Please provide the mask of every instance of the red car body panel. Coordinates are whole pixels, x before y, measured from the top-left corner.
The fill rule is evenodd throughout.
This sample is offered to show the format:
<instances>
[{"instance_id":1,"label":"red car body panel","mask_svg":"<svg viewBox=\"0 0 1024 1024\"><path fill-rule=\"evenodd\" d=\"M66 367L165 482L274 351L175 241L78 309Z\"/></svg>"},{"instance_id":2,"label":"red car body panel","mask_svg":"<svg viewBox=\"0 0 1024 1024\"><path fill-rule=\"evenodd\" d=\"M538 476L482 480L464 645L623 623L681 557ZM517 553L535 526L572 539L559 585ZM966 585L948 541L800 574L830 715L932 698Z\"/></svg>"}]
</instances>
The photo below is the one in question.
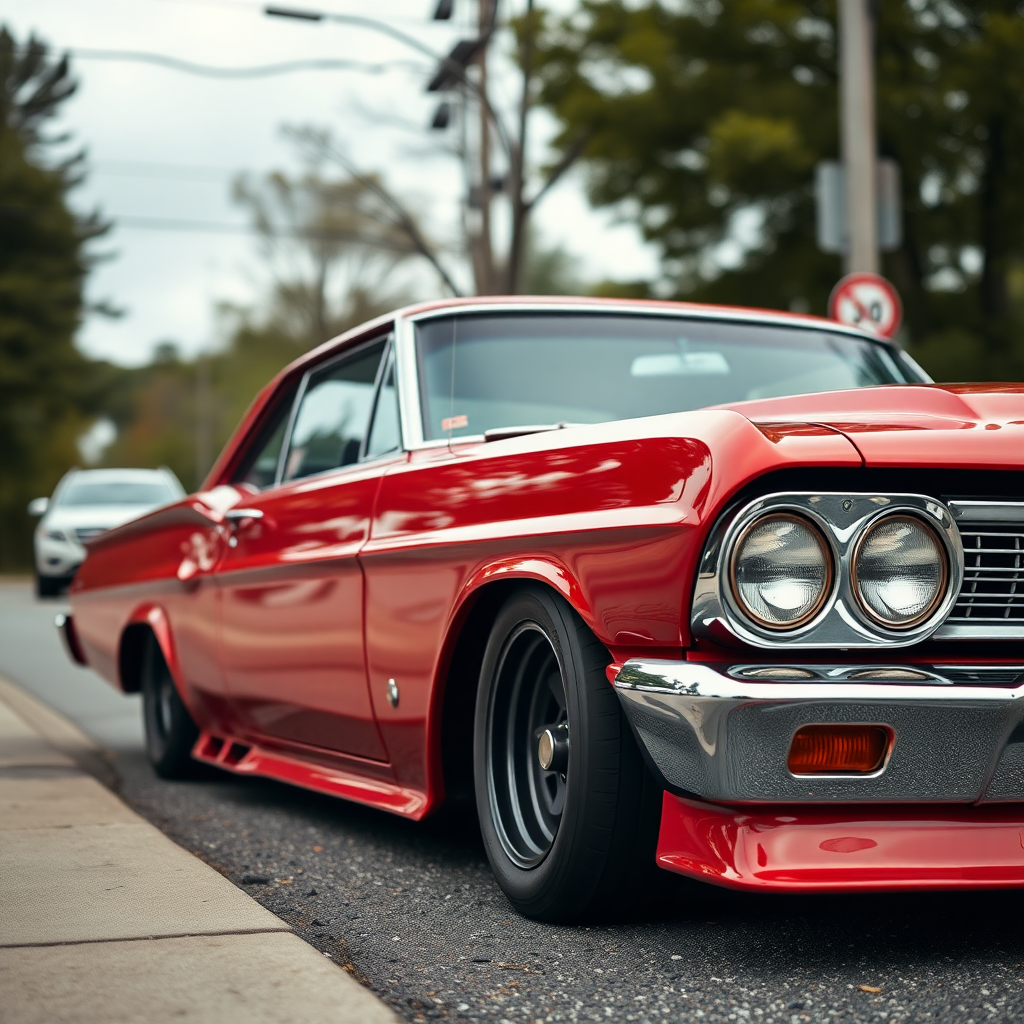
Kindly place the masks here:
<instances>
[{"instance_id":1,"label":"red car body panel","mask_svg":"<svg viewBox=\"0 0 1024 1024\"><path fill-rule=\"evenodd\" d=\"M1024 886L1024 818L1018 805L956 808L948 805L846 807L833 809L820 807L727 808L687 800L665 793L656 859L661 867L696 879L750 891L856 891L1000 888Z\"/></svg>"},{"instance_id":2,"label":"red car body panel","mask_svg":"<svg viewBox=\"0 0 1024 1024\"><path fill-rule=\"evenodd\" d=\"M689 631L689 604L698 560L711 527L736 492L775 470L826 467L856 472L865 467L1019 469L1024 451L1024 387L894 386L739 403L726 407L419 450L256 493L229 484L245 440L263 423L270 401L324 355L387 327L388 317L303 357L260 393L198 494L96 538L72 588L74 627L88 663L121 689L138 685L122 672L123 645L133 626L152 627L183 699L202 730L194 755L232 771L265 775L419 819L444 800L442 710L449 664L466 618L484 589L511 579L533 579L562 593L619 663L639 653L665 658L700 657ZM806 807L752 811L695 804L666 794L657 857L664 868L747 889L1005 885L1024 883L1024 814L1013 808L933 812L904 806L861 816ZM237 547L227 545L224 512L256 507L264 517L237 531ZM400 687L397 706L388 698L391 679ZM970 854L982 836L985 853Z\"/></svg>"},{"instance_id":3,"label":"red car body panel","mask_svg":"<svg viewBox=\"0 0 1024 1024\"><path fill-rule=\"evenodd\" d=\"M758 421L765 419L826 424L848 436L869 467L968 469L980 468L1019 469L1024 445L1024 385L890 386L741 403L728 406Z\"/></svg>"}]
</instances>

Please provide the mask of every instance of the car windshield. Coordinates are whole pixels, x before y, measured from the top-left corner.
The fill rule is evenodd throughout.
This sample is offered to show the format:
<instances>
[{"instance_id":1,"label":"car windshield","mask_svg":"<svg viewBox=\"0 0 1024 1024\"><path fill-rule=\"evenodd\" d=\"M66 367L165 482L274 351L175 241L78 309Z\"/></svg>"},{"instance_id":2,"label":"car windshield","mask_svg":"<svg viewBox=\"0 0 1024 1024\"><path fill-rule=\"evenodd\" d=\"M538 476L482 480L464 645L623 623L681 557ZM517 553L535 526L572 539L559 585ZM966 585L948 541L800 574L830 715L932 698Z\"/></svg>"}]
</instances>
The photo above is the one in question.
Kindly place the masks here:
<instances>
[{"instance_id":1,"label":"car windshield","mask_svg":"<svg viewBox=\"0 0 1024 1024\"><path fill-rule=\"evenodd\" d=\"M924 382L921 372L894 347L824 330L762 324L641 315L551 314L467 315L434 318L417 323L417 347L425 439L472 435L515 426L601 422L688 410L740 401L878 385Z\"/></svg>"},{"instance_id":2,"label":"car windshield","mask_svg":"<svg viewBox=\"0 0 1024 1024\"><path fill-rule=\"evenodd\" d=\"M116 481L98 482L78 481L71 484L58 503L62 506L123 505L156 506L172 501L176 496L168 484L159 482Z\"/></svg>"}]
</instances>

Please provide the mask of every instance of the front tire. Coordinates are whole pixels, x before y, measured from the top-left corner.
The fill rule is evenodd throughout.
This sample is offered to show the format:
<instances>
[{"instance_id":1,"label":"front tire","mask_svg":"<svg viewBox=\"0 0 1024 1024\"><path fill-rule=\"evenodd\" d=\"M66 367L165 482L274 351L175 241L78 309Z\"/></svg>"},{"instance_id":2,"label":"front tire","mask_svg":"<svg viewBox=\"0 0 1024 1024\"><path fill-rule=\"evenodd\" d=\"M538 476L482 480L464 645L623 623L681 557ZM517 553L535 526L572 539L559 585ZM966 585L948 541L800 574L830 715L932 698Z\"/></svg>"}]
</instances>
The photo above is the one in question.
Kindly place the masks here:
<instances>
[{"instance_id":1,"label":"front tire","mask_svg":"<svg viewBox=\"0 0 1024 1024\"><path fill-rule=\"evenodd\" d=\"M652 888L661 793L646 769L605 673L609 654L567 603L543 587L530 585L517 589L499 612L484 654L475 718L474 764L477 804L486 852L498 883L517 910L530 917L558 924L619 915Z\"/></svg>"},{"instance_id":2,"label":"front tire","mask_svg":"<svg viewBox=\"0 0 1024 1024\"><path fill-rule=\"evenodd\" d=\"M142 705L147 755L157 775L165 779L179 779L191 776L197 766L190 754L198 736L198 729L181 699L156 638L150 633L143 656L142 688Z\"/></svg>"}]
</instances>

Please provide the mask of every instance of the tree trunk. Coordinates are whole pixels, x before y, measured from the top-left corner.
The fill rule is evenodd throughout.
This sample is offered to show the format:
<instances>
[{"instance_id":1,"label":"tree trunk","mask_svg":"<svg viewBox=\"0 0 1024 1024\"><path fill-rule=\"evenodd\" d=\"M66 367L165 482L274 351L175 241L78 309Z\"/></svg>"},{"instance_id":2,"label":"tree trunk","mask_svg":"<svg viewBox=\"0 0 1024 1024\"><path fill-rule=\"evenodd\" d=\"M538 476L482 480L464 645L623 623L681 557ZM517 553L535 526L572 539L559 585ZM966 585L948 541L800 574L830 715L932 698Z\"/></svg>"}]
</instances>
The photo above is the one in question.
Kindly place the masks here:
<instances>
[{"instance_id":1,"label":"tree trunk","mask_svg":"<svg viewBox=\"0 0 1024 1024\"><path fill-rule=\"evenodd\" d=\"M471 240L472 256L476 293L482 295L492 294L495 289L496 279L491 228L491 212L492 200L490 148L490 112L488 108L488 77L487 58L489 42L481 50L477 60L479 71L479 142L478 181L476 185L476 196L480 214L478 235ZM491 31L493 15L492 7L496 0L479 0L478 31L482 37Z\"/></svg>"},{"instance_id":2,"label":"tree trunk","mask_svg":"<svg viewBox=\"0 0 1024 1024\"><path fill-rule=\"evenodd\" d=\"M524 197L527 142L527 127L531 104L532 77L535 45L534 5L533 0L528 0L523 18L523 31L521 47L522 88L518 116L518 128L509 176L509 186L512 208L511 240L507 272L507 288L509 294L518 294L521 286L523 263L525 255L529 208Z\"/></svg>"}]
</instances>

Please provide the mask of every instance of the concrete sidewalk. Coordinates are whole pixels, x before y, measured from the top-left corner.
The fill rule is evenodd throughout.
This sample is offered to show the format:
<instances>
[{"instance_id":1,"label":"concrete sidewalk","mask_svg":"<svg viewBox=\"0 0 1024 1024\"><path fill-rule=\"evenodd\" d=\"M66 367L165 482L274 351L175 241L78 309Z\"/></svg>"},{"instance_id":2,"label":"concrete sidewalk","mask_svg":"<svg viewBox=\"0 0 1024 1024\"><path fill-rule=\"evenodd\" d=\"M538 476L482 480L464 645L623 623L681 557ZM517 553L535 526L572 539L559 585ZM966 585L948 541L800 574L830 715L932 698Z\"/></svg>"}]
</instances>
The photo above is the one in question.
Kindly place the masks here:
<instances>
[{"instance_id":1,"label":"concrete sidewalk","mask_svg":"<svg viewBox=\"0 0 1024 1024\"><path fill-rule=\"evenodd\" d=\"M104 771L102 754L74 727L5 680L0 680L0 1020L4 1024L189 1021L194 1022L359 1022L396 1024L391 1010L337 966L292 933L289 926L127 808L93 776Z\"/></svg>"}]
</instances>

